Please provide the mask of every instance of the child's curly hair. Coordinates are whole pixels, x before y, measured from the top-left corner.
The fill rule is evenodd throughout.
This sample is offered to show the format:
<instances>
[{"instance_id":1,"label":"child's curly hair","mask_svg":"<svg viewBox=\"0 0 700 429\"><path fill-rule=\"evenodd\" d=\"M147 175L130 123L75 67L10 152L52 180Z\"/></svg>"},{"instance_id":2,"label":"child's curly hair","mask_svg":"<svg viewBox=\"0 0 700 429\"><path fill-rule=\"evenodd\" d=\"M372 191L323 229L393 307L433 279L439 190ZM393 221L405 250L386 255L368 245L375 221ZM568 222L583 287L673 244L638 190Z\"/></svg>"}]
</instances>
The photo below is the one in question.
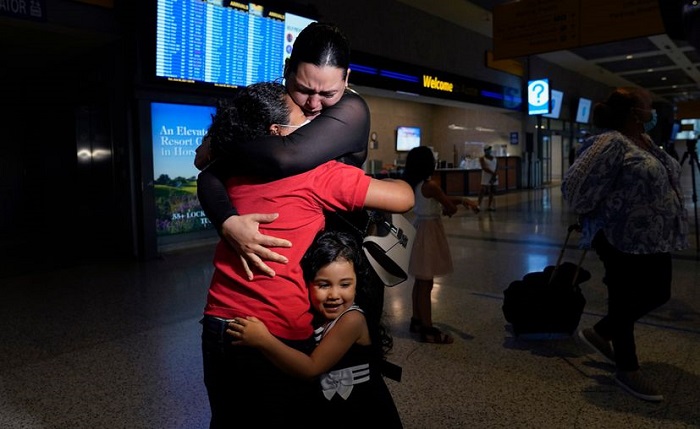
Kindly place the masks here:
<instances>
[{"instance_id":1,"label":"child's curly hair","mask_svg":"<svg viewBox=\"0 0 700 429\"><path fill-rule=\"evenodd\" d=\"M270 126L274 124L285 124L289 123L290 109L286 101L287 90L282 84L274 82L260 82L240 89L232 99L223 99L218 102L217 109L208 132L211 142L212 153L215 157L232 153L234 146L268 134Z\"/></svg>"}]
</instances>

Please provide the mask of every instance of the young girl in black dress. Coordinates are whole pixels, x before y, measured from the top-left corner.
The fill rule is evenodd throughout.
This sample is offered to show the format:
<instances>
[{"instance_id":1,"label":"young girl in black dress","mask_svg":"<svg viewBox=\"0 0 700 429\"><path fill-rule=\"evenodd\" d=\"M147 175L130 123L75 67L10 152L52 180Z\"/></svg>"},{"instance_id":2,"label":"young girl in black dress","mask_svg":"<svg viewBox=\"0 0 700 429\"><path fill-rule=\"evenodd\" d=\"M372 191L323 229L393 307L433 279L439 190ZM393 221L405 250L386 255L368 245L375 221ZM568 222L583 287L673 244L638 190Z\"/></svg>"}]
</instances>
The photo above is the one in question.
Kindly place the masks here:
<instances>
[{"instance_id":1,"label":"young girl in black dress","mask_svg":"<svg viewBox=\"0 0 700 429\"><path fill-rule=\"evenodd\" d=\"M333 418L334 425L356 429L368 424L384 428L402 428L400 417L381 372L384 357L391 348L392 340L381 322L382 308L377 305L376 290L366 279L368 270L357 242L351 234L335 231L321 232L302 260L302 266L316 320L315 334L317 345L313 352L309 355L288 346L269 333L265 325L254 317L236 318L227 332L235 338L234 344L256 347L269 359L283 371L307 379L319 379L320 387L315 409L311 411L314 421L322 417Z\"/></svg>"}]
</instances>

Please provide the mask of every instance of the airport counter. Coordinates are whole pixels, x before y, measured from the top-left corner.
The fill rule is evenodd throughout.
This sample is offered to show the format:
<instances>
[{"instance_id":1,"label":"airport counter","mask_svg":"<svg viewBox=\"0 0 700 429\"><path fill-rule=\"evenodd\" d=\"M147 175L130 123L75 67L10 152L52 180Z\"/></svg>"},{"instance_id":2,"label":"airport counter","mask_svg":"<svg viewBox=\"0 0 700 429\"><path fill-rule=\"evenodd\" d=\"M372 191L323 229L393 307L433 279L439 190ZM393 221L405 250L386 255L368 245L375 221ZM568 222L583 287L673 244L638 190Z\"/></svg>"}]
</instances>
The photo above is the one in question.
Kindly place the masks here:
<instances>
[{"instance_id":1,"label":"airport counter","mask_svg":"<svg viewBox=\"0 0 700 429\"><path fill-rule=\"evenodd\" d=\"M436 170L433 178L447 195L456 196L463 196L478 195L481 184L481 169L444 168ZM513 190L521 189L521 158L514 156L499 156L497 172L499 176L499 184L497 188L497 193L504 193Z\"/></svg>"}]
</instances>

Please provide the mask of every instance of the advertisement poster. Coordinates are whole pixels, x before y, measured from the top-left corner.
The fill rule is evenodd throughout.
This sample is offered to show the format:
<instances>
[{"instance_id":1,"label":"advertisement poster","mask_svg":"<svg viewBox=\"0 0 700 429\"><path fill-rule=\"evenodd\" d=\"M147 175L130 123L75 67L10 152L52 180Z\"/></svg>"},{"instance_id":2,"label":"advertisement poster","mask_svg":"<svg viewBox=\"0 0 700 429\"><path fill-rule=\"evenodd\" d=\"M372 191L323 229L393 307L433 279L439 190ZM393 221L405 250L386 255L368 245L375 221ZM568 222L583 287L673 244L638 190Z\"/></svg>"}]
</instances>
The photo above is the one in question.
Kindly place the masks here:
<instances>
[{"instance_id":1,"label":"advertisement poster","mask_svg":"<svg viewBox=\"0 0 700 429\"><path fill-rule=\"evenodd\" d=\"M151 106L152 139L155 205L156 209L156 231L158 236L178 234L211 229L212 227L201 208L197 196L196 180L198 172L193 163L196 149L201 143L211 123L212 116L215 112L215 108L210 106L189 105L153 102Z\"/></svg>"}]
</instances>

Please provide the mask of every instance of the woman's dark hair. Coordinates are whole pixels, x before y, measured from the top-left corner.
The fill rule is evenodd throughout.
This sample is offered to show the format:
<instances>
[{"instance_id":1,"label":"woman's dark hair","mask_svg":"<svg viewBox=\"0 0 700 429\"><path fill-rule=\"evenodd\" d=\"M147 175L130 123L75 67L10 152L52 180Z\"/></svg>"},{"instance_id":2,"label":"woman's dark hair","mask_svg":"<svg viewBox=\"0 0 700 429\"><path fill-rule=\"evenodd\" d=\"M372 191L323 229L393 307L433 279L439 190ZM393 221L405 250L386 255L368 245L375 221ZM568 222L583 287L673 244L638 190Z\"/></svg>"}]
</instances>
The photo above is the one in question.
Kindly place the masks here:
<instances>
[{"instance_id":1,"label":"woman's dark hair","mask_svg":"<svg viewBox=\"0 0 700 429\"><path fill-rule=\"evenodd\" d=\"M430 177L435 172L435 158L431 149L426 146L419 146L410 150L407 156L405 167L403 174L403 178L413 189L422 181Z\"/></svg>"},{"instance_id":2,"label":"woman's dark hair","mask_svg":"<svg viewBox=\"0 0 700 429\"><path fill-rule=\"evenodd\" d=\"M347 72L349 67L350 49L349 41L337 26L327 23L313 22L303 29L299 34L293 45L292 54L285 65L284 76L287 80L292 74L296 73L300 63L309 63L321 67L326 66L335 67L343 70L343 79L347 78Z\"/></svg>"},{"instance_id":3,"label":"woman's dark hair","mask_svg":"<svg viewBox=\"0 0 700 429\"><path fill-rule=\"evenodd\" d=\"M621 130L625 125L633 108L643 105L642 90L635 88L616 88L608 97L604 102L595 104L593 111L593 124L600 129Z\"/></svg>"},{"instance_id":4,"label":"woman's dark hair","mask_svg":"<svg viewBox=\"0 0 700 429\"><path fill-rule=\"evenodd\" d=\"M393 348L393 341L381 319L383 312L383 284L379 287L369 280L370 270L358 241L352 234L345 232L330 230L320 232L303 257L301 263L306 283L311 283L320 269L334 261L345 260L352 263L357 278L355 302L364 312L368 327L373 347L377 357L382 358Z\"/></svg>"},{"instance_id":5,"label":"woman's dark hair","mask_svg":"<svg viewBox=\"0 0 700 429\"><path fill-rule=\"evenodd\" d=\"M269 134L269 127L273 124L288 124L291 110L287 104L287 90L282 84L273 82L261 82L239 89L232 99L223 99L218 102L216 112L212 118L212 123L208 131L208 135L211 139L211 148L213 157L230 153L233 145L247 142L259 137Z\"/></svg>"}]
</instances>

